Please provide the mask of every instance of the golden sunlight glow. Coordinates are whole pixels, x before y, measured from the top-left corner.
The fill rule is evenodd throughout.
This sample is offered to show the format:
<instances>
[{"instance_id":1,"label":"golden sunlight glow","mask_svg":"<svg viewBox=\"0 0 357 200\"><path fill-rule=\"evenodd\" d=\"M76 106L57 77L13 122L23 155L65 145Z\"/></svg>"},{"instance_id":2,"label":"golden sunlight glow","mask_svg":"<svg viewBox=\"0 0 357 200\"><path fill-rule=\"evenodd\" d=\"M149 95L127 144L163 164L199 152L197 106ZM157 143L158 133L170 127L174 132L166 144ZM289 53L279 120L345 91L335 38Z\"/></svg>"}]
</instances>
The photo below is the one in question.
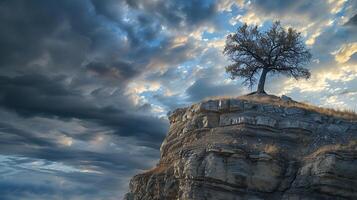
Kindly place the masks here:
<instances>
[{"instance_id":1,"label":"golden sunlight glow","mask_svg":"<svg viewBox=\"0 0 357 200\"><path fill-rule=\"evenodd\" d=\"M335 60L339 63L344 63L348 61L353 54L357 52L357 42L354 43L344 44L336 51L331 53L333 54L331 55L335 55Z\"/></svg>"},{"instance_id":2,"label":"golden sunlight glow","mask_svg":"<svg viewBox=\"0 0 357 200\"><path fill-rule=\"evenodd\" d=\"M59 139L59 143L65 146L71 146L73 143L73 141L71 137L63 136L62 135Z\"/></svg>"},{"instance_id":3,"label":"golden sunlight glow","mask_svg":"<svg viewBox=\"0 0 357 200\"><path fill-rule=\"evenodd\" d=\"M346 1L347 3L347 0L329 0L328 2L330 5L331 10L329 11L333 14L335 14L341 11Z\"/></svg>"},{"instance_id":4,"label":"golden sunlight glow","mask_svg":"<svg viewBox=\"0 0 357 200\"><path fill-rule=\"evenodd\" d=\"M247 13L247 14L243 16L239 15L235 20L237 20L243 23L246 23L250 25L256 25L261 26L263 24L264 20L263 20L253 12L251 12Z\"/></svg>"},{"instance_id":5,"label":"golden sunlight glow","mask_svg":"<svg viewBox=\"0 0 357 200\"><path fill-rule=\"evenodd\" d=\"M317 30L316 32L312 34L308 40L305 41L306 45L310 45L310 46L314 44L315 43L315 39L321 34L321 30Z\"/></svg>"},{"instance_id":6,"label":"golden sunlight glow","mask_svg":"<svg viewBox=\"0 0 357 200\"><path fill-rule=\"evenodd\" d=\"M219 1L218 6L218 11L228 11L228 12L232 11L231 8L234 4L242 8L243 6L244 8L244 5L245 1L243 0L229 0L227 1Z\"/></svg>"},{"instance_id":7,"label":"golden sunlight glow","mask_svg":"<svg viewBox=\"0 0 357 200\"><path fill-rule=\"evenodd\" d=\"M188 40L188 37L184 36L180 36L176 37L173 41L171 47L170 45L170 49L176 48L182 46L186 44Z\"/></svg>"},{"instance_id":8,"label":"golden sunlight glow","mask_svg":"<svg viewBox=\"0 0 357 200\"><path fill-rule=\"evenodd\" d=\"M139 82L135 81L137 82L131 82L128 86L128 87L127 93L132 93L139 94L148 91L157 91L161 87L160 83L156 82Z\"/></svg>"},{"instance_id":9,"label":"golden sunlight glow","mask_svg":"<svg viewBox=\"0 0 357 200\"><path fill-rule=\"evenodd\" d=\"M310 80L299 80L299 84L296 84L296 80L292 79L292 78L285 81L284 86L285 84L284 88L280 94L285 94L290 92L295 88L300 90L300 92L319 92L330 89L329 81L342 82L346 82L351 81L357 77L357 66L346 65L339 67L329 67L327 71L326 68L319 70L314 71Z\"/></svg>"}]
</instances>

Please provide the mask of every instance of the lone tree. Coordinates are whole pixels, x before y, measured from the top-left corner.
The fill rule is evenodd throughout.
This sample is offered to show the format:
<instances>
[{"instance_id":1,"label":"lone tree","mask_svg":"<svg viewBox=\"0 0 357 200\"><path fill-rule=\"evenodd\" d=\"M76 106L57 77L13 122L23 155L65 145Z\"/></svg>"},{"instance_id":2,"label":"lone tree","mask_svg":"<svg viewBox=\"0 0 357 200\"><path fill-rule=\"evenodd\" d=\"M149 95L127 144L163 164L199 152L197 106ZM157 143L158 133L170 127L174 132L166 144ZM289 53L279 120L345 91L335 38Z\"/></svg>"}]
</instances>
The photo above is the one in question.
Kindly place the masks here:
<instances>
[{"instance_id":1,"label":"lone tree","mask_svg":"<svg viewBox=\"0 0 357 200\"><path fill-rule=\"evenodd\" d=\"M244 78L244 84L249 85L250 89L258 81L256 76L260 74L257 91L253 93L265 93L264 88L267 73L275 74L279 73L299 79L300 78L310 78L310 74L309 70L302 67L310 62L311 54L304 44L300 33L291 28L285 30L281 25L279 20L272 25L270 29L264 32L259 30L257 26L249 26L245 24L238 28L236 32L227 36L226 43L223 53L234 63L226 67L226 71L230 74L232 79L239 77Z\"/></svg>"}]
</instances>

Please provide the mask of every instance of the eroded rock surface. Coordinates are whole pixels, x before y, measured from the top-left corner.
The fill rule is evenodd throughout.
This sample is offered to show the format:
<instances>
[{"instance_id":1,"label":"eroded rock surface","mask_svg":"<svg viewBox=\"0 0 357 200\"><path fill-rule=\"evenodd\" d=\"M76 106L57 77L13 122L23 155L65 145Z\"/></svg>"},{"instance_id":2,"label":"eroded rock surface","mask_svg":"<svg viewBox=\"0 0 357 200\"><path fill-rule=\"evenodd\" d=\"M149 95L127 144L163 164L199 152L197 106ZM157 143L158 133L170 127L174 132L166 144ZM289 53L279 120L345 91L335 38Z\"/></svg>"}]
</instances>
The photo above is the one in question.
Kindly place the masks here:
<instances>
[{"instance_id":1,"label":"eroded rock surface","mask_svg":"<svg viewBox=\"0 0 357 200\"><path fill-rule=\"evenodd\" d=\"M231 200L250 199L254 200L277 199L301 200L324 199L357 199L357 123L329 116L295 107L284 107L275 105L258 103L236 99L223 99L219 100L210 100L193 105L189 108L177 109L169 116L170 124L170 130L161 147L161 158L155 169L142 174L137 175L130 181L130 192L124 197L128 200L189 200L194 199L201 200Z\"/></svg>"}]
</instances>

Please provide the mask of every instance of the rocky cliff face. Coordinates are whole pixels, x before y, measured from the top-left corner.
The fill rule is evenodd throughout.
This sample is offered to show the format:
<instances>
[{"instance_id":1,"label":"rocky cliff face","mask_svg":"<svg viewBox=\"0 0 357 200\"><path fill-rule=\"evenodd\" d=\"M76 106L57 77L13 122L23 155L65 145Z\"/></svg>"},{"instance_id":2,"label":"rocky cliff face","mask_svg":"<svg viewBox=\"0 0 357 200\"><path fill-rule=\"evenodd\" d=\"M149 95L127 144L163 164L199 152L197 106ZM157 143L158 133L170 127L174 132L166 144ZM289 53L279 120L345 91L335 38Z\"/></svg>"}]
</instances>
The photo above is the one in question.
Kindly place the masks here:
<instances>
[{"instance_id":1,"label":"rocky cliff face","mask_svg":"<svg viewBox=\"0 0 357 200\"><path fill-rule=\"evenodd\" d=\"M130 192L124 197L128 200L152 200L156 199L169 200L188 200L195 199L200 200L281 199L297 200L324 199L357 199L357 123L352 122L300 108L267 103L257 103L253 101L238 99L219 99L198 103L188 108L178 109L170 115L170 130L161 147L161 159L155 168L142 174L137 175L130 181Z\"/></svg>"}]
</instances>

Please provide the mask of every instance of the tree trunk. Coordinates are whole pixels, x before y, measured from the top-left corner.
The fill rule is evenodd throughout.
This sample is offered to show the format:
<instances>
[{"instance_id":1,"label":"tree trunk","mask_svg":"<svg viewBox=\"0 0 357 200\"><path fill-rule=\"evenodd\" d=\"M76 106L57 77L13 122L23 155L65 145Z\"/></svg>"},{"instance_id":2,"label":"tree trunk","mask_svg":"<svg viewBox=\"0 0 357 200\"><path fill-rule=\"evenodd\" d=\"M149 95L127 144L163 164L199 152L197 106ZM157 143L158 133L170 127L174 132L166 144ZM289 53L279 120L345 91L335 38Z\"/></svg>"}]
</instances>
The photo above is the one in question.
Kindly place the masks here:
<instances>
[{"instance_id":1,"label":"tree trunk","mask_svg":"<svg viewBox=\"0 0 357 200\"><path fill-rule=\"evenodd\" d=\"M267 72L268 74L268 69L265 69L265 67L262 71L259 81L257 91L256 93L260 94L265 93L267 93L264 90L265 83Z\"/></svg>"}]
</instances>

